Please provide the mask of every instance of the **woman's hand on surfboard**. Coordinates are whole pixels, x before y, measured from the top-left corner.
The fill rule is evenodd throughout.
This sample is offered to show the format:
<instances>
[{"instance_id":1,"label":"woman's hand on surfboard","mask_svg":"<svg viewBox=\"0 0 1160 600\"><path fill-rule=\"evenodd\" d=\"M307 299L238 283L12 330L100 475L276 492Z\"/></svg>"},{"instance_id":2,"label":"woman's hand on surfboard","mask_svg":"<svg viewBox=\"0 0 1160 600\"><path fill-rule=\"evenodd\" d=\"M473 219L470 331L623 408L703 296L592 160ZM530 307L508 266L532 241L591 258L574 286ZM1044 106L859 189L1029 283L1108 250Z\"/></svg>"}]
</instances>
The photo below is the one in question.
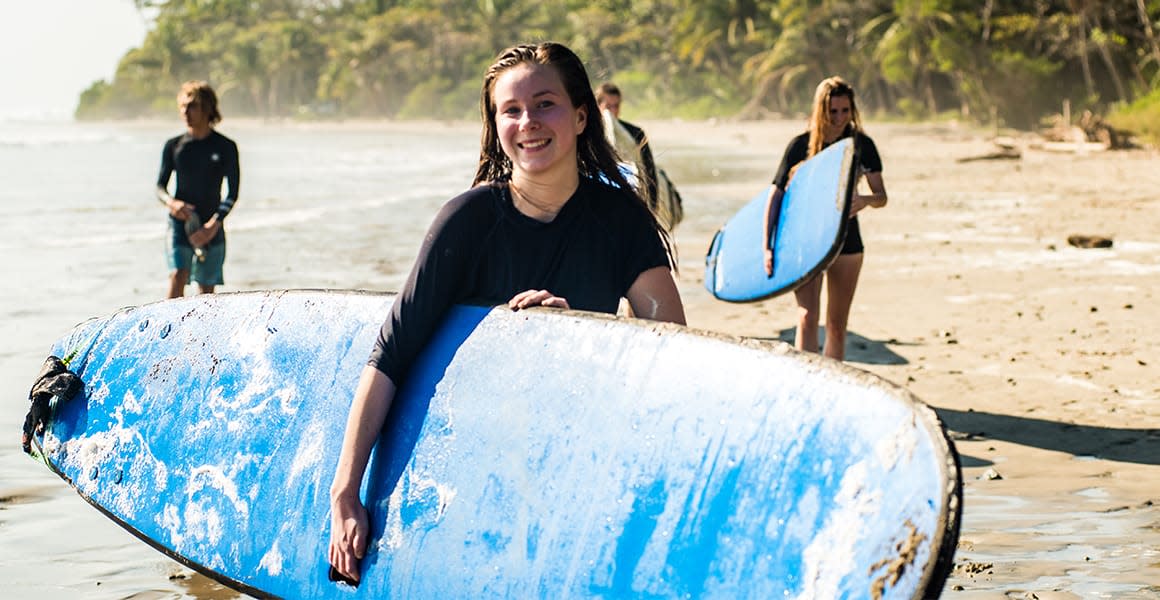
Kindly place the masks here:
<instances>
[{"instance_id":1,"label":"woman's hand on surfboard","mask_svg":"<svg viewBox=\"0 0 1160 600\"><path fill-rule=\"evenodd\" d=\"M850 211L849 216L852 217L860 212L869 205L865 196L864 195L855 193L851 199Z\"/></svg>"},{"instance_id":2,"label":"woman's hand on surfboard","mask_svg":"<svg viewBox=\"0 0 1160 600\"><path fill-rule=\"evenodd\" d=\"M546 290L526 290L513 297L508 303L508 307L513 310L517 310L537 306L543 306L567 309L571 307L565 298L559 297Z\"/></svg>"},{"instance_id":3,"label":"woman's hand on surfboard","mask_svg":"<svg viewBox=\"0 0 1160 600\"><path fill-rule=\"evenodd\" d=\"M360 580L359 561L364 556L367 542L368 524L367 511L357 495L341 494L331 499L331 536L328 555L329 564L342 576L356 583Z\"/></svg>"},{"instance_id":4,"label":"woman's hand on surfboard","mask_svg":"<svg viewBox=\"0 0 1160 600\"><path fill-rule=\"evenodd\" d=\"M763 259L764 269L767 277L771 277L773 273L773 250L768 247L763 250Z\"/></svg>"}]
</instances>

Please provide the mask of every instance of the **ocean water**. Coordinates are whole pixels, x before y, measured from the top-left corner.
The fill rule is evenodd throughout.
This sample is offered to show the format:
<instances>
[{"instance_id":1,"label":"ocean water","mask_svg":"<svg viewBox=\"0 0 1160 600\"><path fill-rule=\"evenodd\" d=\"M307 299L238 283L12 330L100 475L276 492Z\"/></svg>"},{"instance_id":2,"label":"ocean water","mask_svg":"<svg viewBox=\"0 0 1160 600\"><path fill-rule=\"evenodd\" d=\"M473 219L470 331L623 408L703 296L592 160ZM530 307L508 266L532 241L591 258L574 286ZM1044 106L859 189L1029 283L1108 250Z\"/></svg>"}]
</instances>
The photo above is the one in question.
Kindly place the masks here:
<instances>
[{"instance_id":1,"label":"ocean water","mask_svg":"<svg viewBox=\"0 0 1160 600\"><path fill-rule=\"evenodd\" d=\"M420 234L441 202L469 185L477 158L475 146L479 126L335 126L322 130L315 126L244 124L230 128L224 123L220 129L239 143L242 167L241 198L226 227L231 234L226 286L237 290L277 283L322 286L372 282L365 274L399 257L382 249L394 245L383 241ZM0 164L9 173L0 192L0 216L12 234L0 240L1 252L103 252L112 247L137 246L140 262L133 265L108 265L103 269L75 274L82 278L118 275L111 284L135 289L157 279L156 261L161 259L158 233L164 226L164 208L151 196L164 139L182 131L169 124L90 124L35 122L4 128L0 135ZM349 281L351 266L363 276L360 281ZM133 275L153 275L140 281Z\"/></svg>"}]
</instances>

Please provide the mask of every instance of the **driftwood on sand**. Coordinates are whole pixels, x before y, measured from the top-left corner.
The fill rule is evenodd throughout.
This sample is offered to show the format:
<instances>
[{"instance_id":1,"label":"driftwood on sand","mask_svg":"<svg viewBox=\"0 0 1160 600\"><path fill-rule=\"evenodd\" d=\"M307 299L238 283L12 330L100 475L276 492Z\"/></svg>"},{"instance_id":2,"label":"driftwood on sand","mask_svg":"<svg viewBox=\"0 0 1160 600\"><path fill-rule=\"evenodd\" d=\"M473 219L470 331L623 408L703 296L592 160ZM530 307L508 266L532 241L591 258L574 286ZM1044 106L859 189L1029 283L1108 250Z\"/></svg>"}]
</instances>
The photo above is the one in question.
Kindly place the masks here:
<instances>
[{"instance_id":1,"label":"driftwood on sand","mask_svg":"<svg viewBox=\"0 0 1160 600\"><path fill-rule=\"evenodd\" d=\"M996 147L996 150L987 153L958 158L955 162L962 163L986 160L1018 160L1022 158L1022 153L1014 140L1008 137L998 137L991 140Z\"/></svg>"},{"instance_id":2,"label":"driftwood on sand","mask_svg":"<svg viewBox=\"0 0 1160 600\"><path fill-rule=\"evenodd\" d=\"M1074 234L1067 237L1068 244L1074 247L1087 249L1094 248L1111 248L1113 245L1113 240L1108 237L1093 235Z\"/></svg>"},{"instance_id":3,"label":"driftwood on sand","mask_svg":"<svg viewBox=\"0 0 1160 600\"><path fill-rule=\"evenodd\" d=\"M1065 101L1063 113L1053 116L1051 127L1039 132L1043 140L1042 148L1048 150L1078 152L1108 150L1129 149L1135 147L1131 140L1131 132L1117 129L1090 110L1085 110L1080 116L1076 123L1072 124L1070 114L1069 105Z\"/></svg>"}]
</instances>

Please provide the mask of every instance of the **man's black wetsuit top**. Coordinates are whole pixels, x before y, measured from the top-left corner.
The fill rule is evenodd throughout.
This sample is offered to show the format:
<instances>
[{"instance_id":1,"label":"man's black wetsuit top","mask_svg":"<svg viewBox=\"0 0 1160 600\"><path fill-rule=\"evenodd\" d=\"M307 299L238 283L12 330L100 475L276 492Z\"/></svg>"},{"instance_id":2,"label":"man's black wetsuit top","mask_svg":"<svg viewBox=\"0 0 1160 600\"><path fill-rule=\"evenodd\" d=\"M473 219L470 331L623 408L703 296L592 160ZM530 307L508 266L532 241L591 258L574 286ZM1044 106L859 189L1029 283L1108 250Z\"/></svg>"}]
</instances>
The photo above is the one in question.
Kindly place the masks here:
<instances>
[{"instance_id":1,"label":"man's black wetsuit top","mask_svg":"<svg viewBox=\"0 0 1160 600\"><path fill-rule=\"evenodd\" d=\"M641 128L629 122L618 119L620 123L630 134L636 142L639 149L644 172L643 176L645 197L651 209L655 210L658 202L657 193L658 184L657 179L658 175L653 155L645 133Z\"/></svg>"},{"instance_id":2,"label":"man's black wetsuit top","mask_svg":"<svg viewBox=\"0 0 1160 600\"><path fill-rule=\"evenodd\" d=\"M240 171L237 146L233 141L215 130L211 130L208 136L199 140L186 133L170 139L164 144L157 186L166 189L171 175L176 171L177 179L174 198L193 204L201 222L206 223L216 212L220 223L229 214L238 198ZM228 181L228 196L222 200L221 191L223 178ZM220 243L224 237L223 227L211 243ZM177 230L183 230L178 221Z\"/></svg>"},{"instance_id":3,"label":"man's black wetsuit top","mask_svg":"<svg viewBox=\"0 0 1160 600\"><path fill-rule=\"evenodd\" d=\"M794 138L787 147L779 167L772 181L773 185L780 187L783 191L787 189L789 180L789 173L793 167L807 158L809 143L809 133L807 132ZM865 173L881 173L883 168L881 159L874 142L869 136L859 132L854 136L855 150L861 170ZM860 254L864 249L857 217L856 215L848 221L842 254ZM839 139L850 137L853 132L852 127L848 126Z\"/></svg>"},{"instance_id":4,"label":"man's black wetsuit top","mask_svg":"<svg viewBox=\"0 0 1160 600\"><path fill-rule=\"evenodd\" d=\"M383 325L368 363L386 374L397 385L401 385L413 361L453 303L493 305L505 303L517 294L530 289L542 289L567 300L570 308L614 314L628 290L642 272L658 266L669 266L668 256L646 207L629 194L602 183L582 177L578 188L552 222L542 223L521 213L514 207L507 184L480 185L448 201L441 209L427 233L413 269Z\"/></svg>"}]
</instances>

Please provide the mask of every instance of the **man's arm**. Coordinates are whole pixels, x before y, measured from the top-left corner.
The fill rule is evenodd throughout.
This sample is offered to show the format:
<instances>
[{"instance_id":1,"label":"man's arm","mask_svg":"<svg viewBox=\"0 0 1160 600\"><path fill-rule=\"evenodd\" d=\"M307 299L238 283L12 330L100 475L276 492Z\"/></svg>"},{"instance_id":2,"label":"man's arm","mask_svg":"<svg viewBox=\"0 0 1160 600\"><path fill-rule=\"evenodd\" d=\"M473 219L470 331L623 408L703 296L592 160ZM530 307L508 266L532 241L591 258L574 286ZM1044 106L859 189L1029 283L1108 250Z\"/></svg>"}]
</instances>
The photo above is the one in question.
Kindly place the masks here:
<instances>
[{"instance_id":1,"label":"man's arm","mask_svg":"<svg viewBox=\"0 0 1160 600\"><path fill-rule=\"evenodd\" d=\"M172 141L166 143L163 149L160 170L154 192L155 196L161 204L165 206L172 217L183 221L193 214L193 206L172 196L168 190L169 181L175 169L173 158L173 146Z\"/></svg>"},{"instance_id":2,"label":"man's arm","mask_svg":"<svg viewBox=\"0 0 1160 600\"><path fill-rule=\"evenodd\" d=\"M173 154L173 146L172 141L168 141L164 144L161 158L160 169L156 182L155 189L155 196L162 204L168 206L174 199L172 195L168 192L168 187L172 174L175 169Z\"/></svg>"},{"instance_id":3,"label":"man's arm","mask_svg":"<svg viewBox=\"0 0 1160 600\"><path fill-rule=\"evenodd\" d=\"M226 171L227 195L222 200L213 218L211 218L210 223L221 223L235 205L239 195L240 181L240 170L239 155L237 147L235 143L231 141L229 144L230 150L228 154L229 160Z\"/></svg>"}]
</instances>

